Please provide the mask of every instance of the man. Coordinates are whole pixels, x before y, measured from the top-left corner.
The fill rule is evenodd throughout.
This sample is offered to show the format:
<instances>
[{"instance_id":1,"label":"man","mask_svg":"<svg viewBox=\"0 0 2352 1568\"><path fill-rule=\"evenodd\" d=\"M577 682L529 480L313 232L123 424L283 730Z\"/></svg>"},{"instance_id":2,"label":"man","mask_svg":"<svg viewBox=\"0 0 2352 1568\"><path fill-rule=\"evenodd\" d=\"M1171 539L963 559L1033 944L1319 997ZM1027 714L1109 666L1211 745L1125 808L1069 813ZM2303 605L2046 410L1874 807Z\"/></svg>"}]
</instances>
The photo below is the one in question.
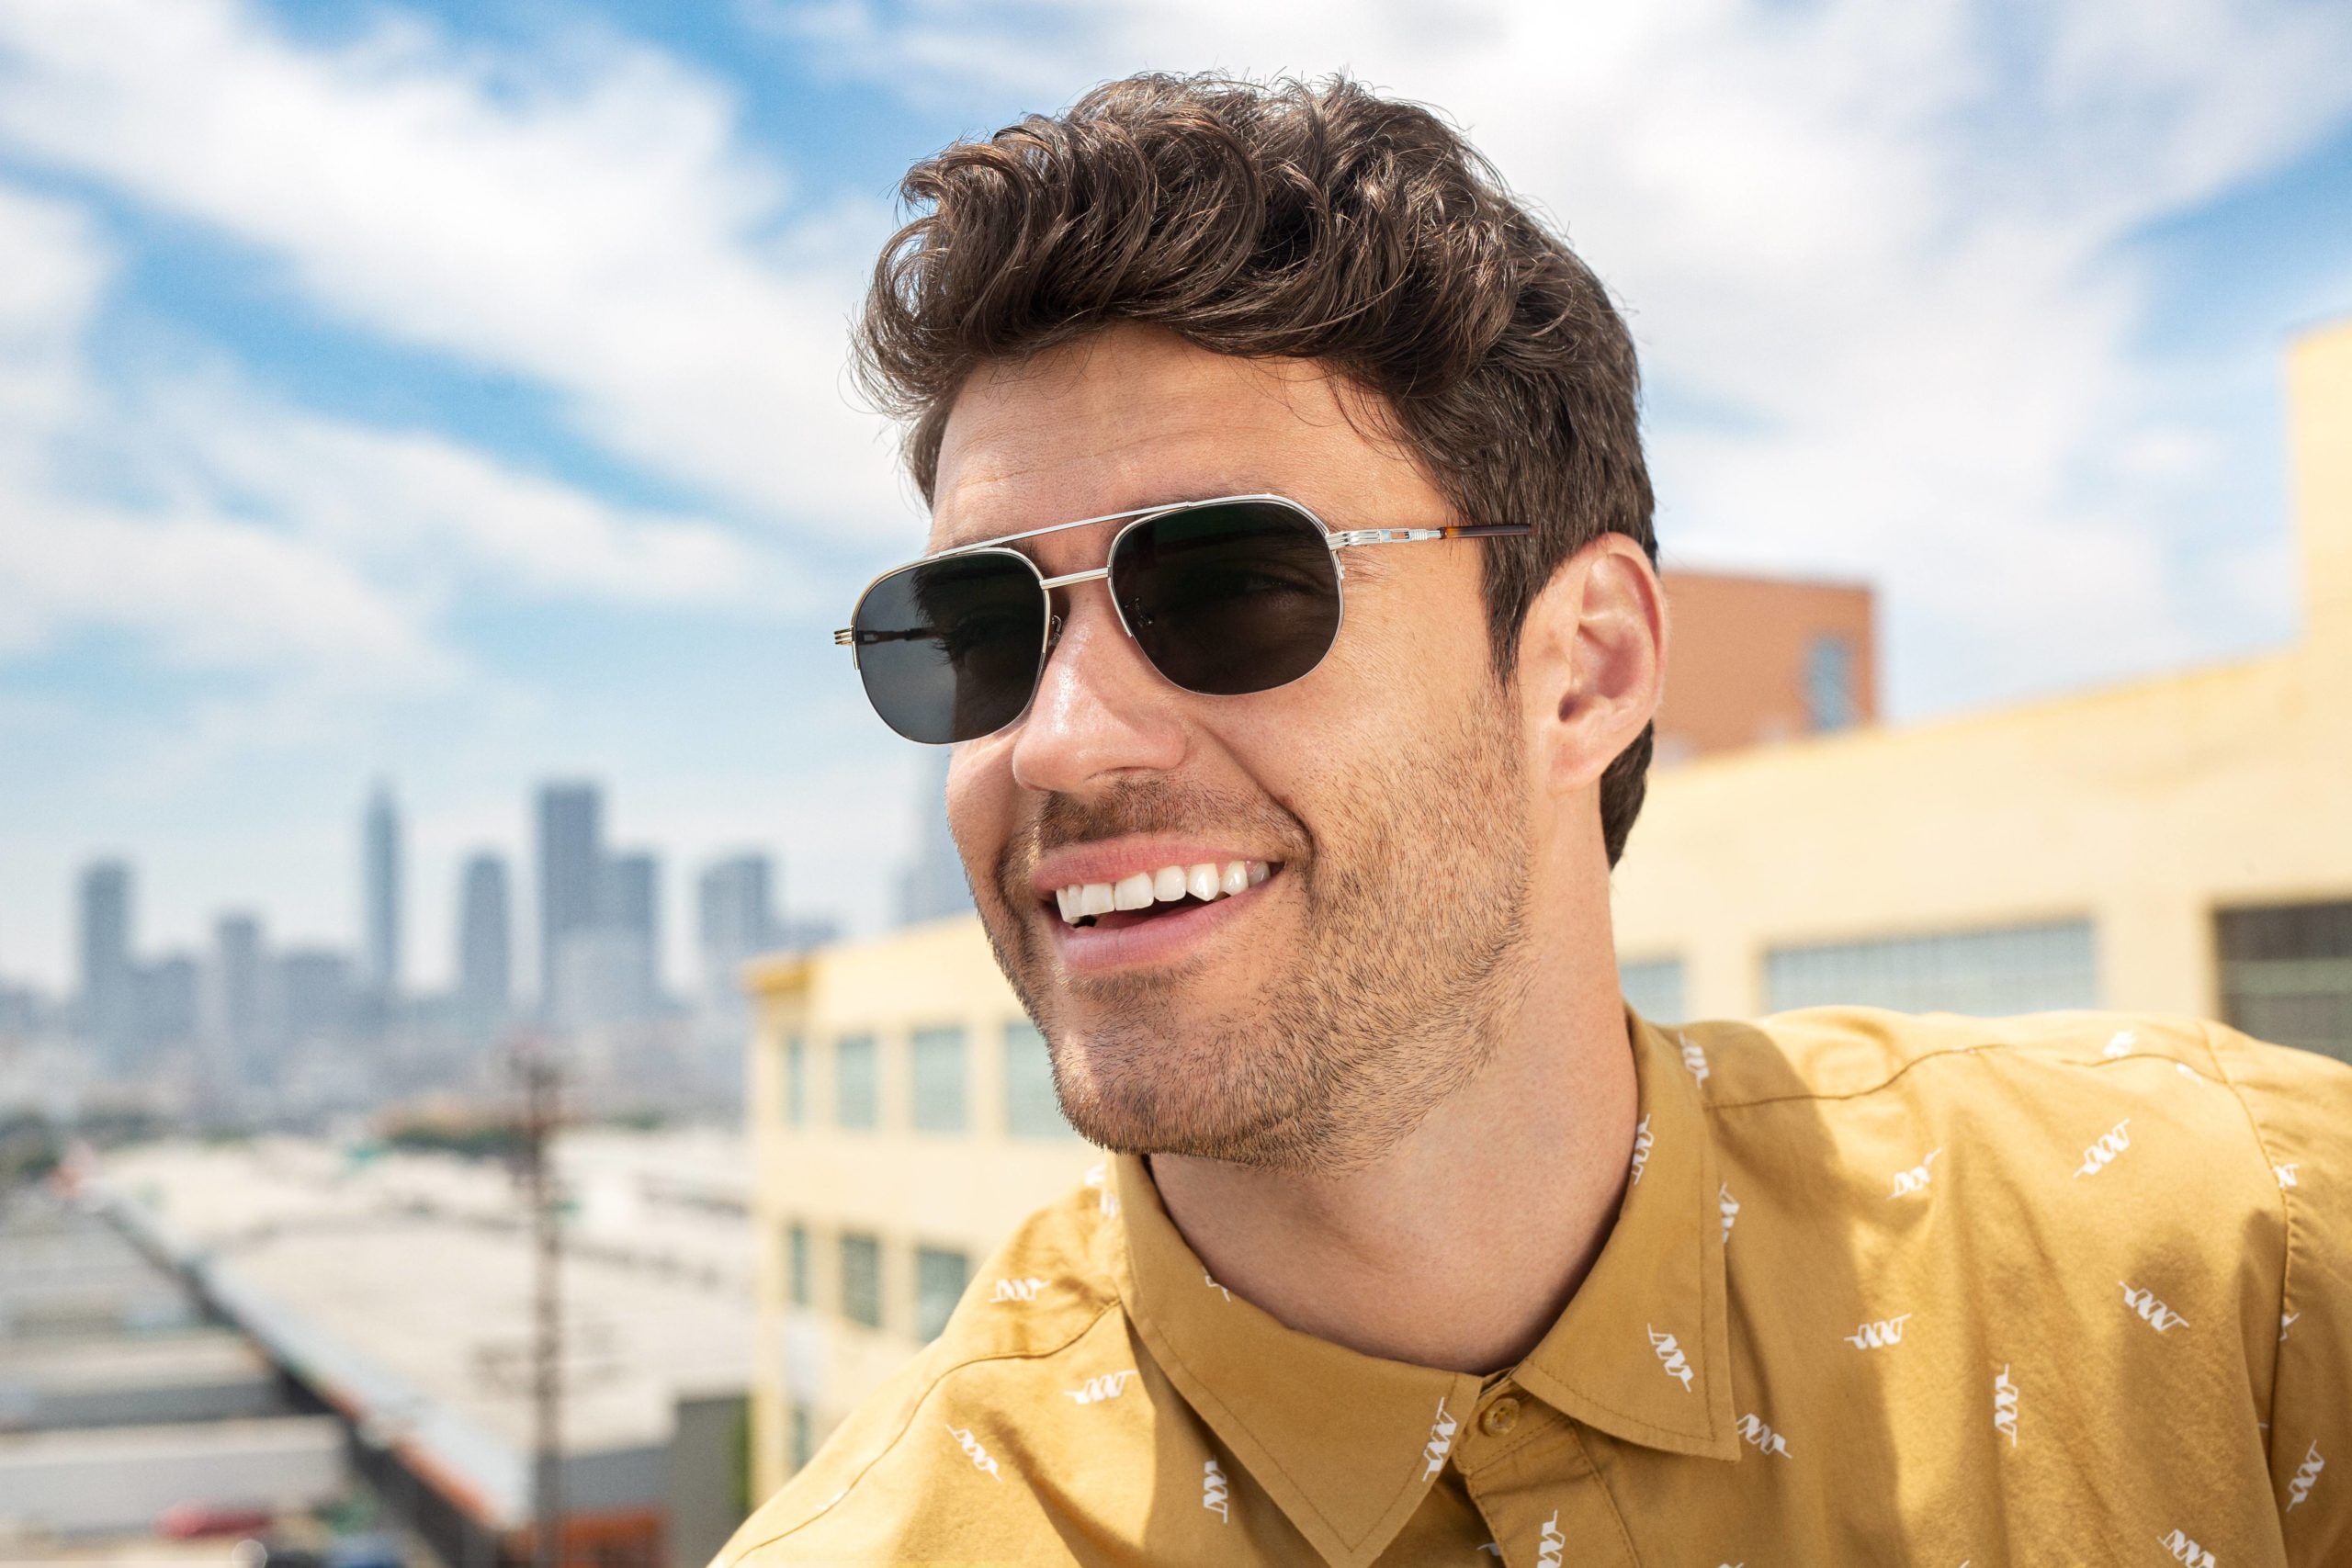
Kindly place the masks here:
<instances>
[{"instance_id":1,"label":"man","mask_svg":"<svg viewBox=\"0 0 2352 1568\"><path fill-rule=\"evenodd\" d=\"M1105 1180L1035 1216L986 1268L942 1337L846 1422L721 1556L726 1563L914 1562L1743 1564L2297 1563L2352 1562L2352 1070L2189 1020L2069 1014L1989 1021L1839 1009L1660 1032L1620 1003L1608 882L1638 808L1667 647L1628 336L1596 280L1441 120L1353 87L1137 78L925 163L905 186L924 210L885 254L862 328L868 380L910 422L910 465L933 510L930 558L876 581L843 635L876 710L912 739L955 744L949 816L1003 970L1049 1041L1066 1113L1116 1157Z\"/></svg>"}]
</instances>

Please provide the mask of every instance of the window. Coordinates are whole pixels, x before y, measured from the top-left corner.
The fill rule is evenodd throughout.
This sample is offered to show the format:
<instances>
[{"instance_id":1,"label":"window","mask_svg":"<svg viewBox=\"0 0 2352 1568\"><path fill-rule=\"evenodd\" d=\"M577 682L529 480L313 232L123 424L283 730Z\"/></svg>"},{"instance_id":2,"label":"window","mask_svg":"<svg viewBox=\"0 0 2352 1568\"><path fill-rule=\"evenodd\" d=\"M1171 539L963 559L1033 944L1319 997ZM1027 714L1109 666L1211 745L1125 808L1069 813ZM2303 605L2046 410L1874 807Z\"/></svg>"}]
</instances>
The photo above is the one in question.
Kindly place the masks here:
<instances>
[{"instance_id":1,"label":"window","mask_svg":"<svg viewBox=\"0 0 2352 1568\"><path fill-rule=\"evenodd\" d=\"M967 1255L961 1251L923 1247L916 1250L916 1286L915 1318L917 1337L928 1342L942 1333L971 1278Z\"/></svg>"},{"instance_id":2,"label":"window","mask_svg":"<svg viewBox=\"0 0 2352 1568\"><path fill-rule=\"evenodd\" d=\"M1040 1032L1027 1020L1018 1020L1005 1025L1004 1039L1007 1133L1015 1137L1074 1141L1078 1134L1062 1115L1054 1089L1049 1050Z\"/></svg>"},{"instance_id":3,"label":"window","mask_svg":"<svg viewBox=\"0 0 2352 1568\"><path fill-rule=\"evenodd\" d=\"M872 1235L846 1233L840 1238L842 1315L850 1321L872 1327L881 1326L880 1243Z\"/></svg>"},{"instance_id":4,"label":"window","mask_svg":"<svg viewBox=\"0 0 2352 1568\"><path fill-rule=\"evenodd\" d=\"M1851 641L1840 634L1825 634L1815 637L1807 647L1804 668L1804 698L1809 729L1820 734L1851 727L1857 720L1857 705L1854 688L1854 655Z\"/></svg>"},{"instance_id":5,"label":"window","mask_svg":"<svg viewBox=\"0 0 2352 1568\"><path fill-rule=\"evenodd\" d=\"M810 1413L804 1404L796 1402L789 1407L791 1465L795 1471L806 1466L813 1456L813 1437Z\"/></svg>"},{"instance_id":6,"label":"window","mask_svg":"<svg viewBox=\"0 0 2352 1568\"><path fill-rule=\"evenodd\" d=\"M1621 989L1627 1003L1645 1019L1655 1021L1679 1021L1687 1017L1684 997L1683 964L1678 957L1620 963Z\"/></svg>"},{"instance_id":7,"label":"window","mask_svg":"<svg viewBox=\"0 0 2352 1568\"><path fill-rule=\"evenodd\" d=\"M1943 1011L1985 1016L2098 1006L2098 992L2093 929L2086 919L1776 949L1767 954L1767 1010L1849 1003L1918 1012Z\"/></svg>"},{"instance_id":8,"label":"window","mask_svg":"<svg viewBox=\"0 0 2352 1568\"><path fill-rule=\"evenodd\" d=\"M796 1223L788 1227L786 1240L787 1281L790 1303L807 1308L812 1303L810 1240L806 1225Z\"/></svg>"},{"instance_id":9,"label":"window","mask_svg":"<svg viewBox=\"0 0 2352 1568\"><path fill-rule=\"evenodd\" d=\"M871 1034L847 1036L837 1042L835 1064L836 1122L840 1127L870 1131L878 1125L877 1043Z\"/></svg>"},{"instance_id":10,"label":"window","mask_svg":"<svg viewBox=\"0 0 2352 1568\"><path fill-rule=\"evenodd\" d=\"M915 1030L911 1037L911 1122L917 1132L958 1133L967 1130L965 1031L953 1026Z\"/></svg>"},{"instance_id":11,"label":"window","mask_svg":"<svg viewBox=\"0 0 2352 1568\"><path fill-rule=\"evenodd\" d=\"M2352 1062L2352 900L2222 910L2217 916L2217 942L2221 971L2222 1010L2224 1021L2263 1041L2307 1049Z\"/></svg>"},{"instance_id":12,"label":"window","mask_svg":"<svg viewBox=\"0 0 2352 1568\"><path fill-rule=\"evenodd\" d=\"M787 1126L797 1127L805 1124L807 1119L805 1042L796 1034L787 1039L785 1045L784 1063L785 1121Z\"/></svg>"}]
</instances>

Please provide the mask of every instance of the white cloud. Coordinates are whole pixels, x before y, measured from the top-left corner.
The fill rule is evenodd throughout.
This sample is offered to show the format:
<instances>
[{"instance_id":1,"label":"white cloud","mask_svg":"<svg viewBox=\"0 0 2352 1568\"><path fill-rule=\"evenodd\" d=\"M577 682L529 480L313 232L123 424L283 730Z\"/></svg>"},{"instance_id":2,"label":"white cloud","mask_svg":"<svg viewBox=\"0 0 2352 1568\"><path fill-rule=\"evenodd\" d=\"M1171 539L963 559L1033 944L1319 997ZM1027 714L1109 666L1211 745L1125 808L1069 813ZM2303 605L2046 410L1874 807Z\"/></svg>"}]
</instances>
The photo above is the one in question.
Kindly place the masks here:
<instances>
[{"instance_id":1,"label":"white cloud","mask_svg":"<svg viewBox=\"0 0 2352 1568\"><path fill-rule=\"evenodd\" d=\"M106 246L76 209L0 187L0 651L36 649L69 626L102 626L148 637L165 659L202 670L283 667L311 673L328 665L371 684L444 676L450 666L402 608L318 547L238 522L199 502L145 515L125 514L74 497L56 484L52 446L82 428L101 408L83 357L82 340L115 269Z\"/></svg>"},{"instance_id":2,"label":"white cloud","mask_svg":"<svg viewBox=\"0 0 2352 1568\"><path fill-rule=\"evenodd\" d=\"M560 393L584 430L612 451L766 514L853 525L901 513L884 426L844 395L842 325L884 215L854 248L821 249L842 232L838 213L820 214L798 234L780 173L741 150L727 93L656 51L588 36L534 66L458 49L419 26L385 20L358 43L334 50L298 48L234 0L28 0L0 9L0 141L45 162L103 179L148 202L221 228L280 263L301 291L369 331L541 381Z\"/></svg>"},{"instance_id":3,"label":"white cloud","mask_svg":"<svg viewBox=\"0 0 2352 1568\"><path fill-rule=\"evenodd\" d=\"M188 669L263 671L314 679L332 672L344 683L368 686L446 678L455 668L401 606L323 551L269 531L202 514L132 519L67 506L35 509L0 535L0 580L9 585L0 602L0 652L34 647L68 625L107 626L153 637L166 660Z\"/></svg>"},{"instance_id":4,"label":"white cloud","mask_svg":"<svg viewBox=\"0 0 2352 1568\"><path fill-rule=\"evenodd\" d=\"M379 573L431 584L437 599L469 589L625 605L692 606L721 611L794 609L803 583L769 547L701 518L650 513L605 502L566 484L521 471L434 434L367 428L292 410L207 378L170 388L156 399L155 434L181 468Z\"/></svg>"},{"instance_id":5,"label":"white cloud","mask_svg":"<svg viewBox=\"0 0 2352 1568\"><path fill-rule=\"evenodd\" d=\"M229 370L122 389L98 386L83 342L116 269L107 246L77 209L0 186L0 479L9 509L0 531L0 653L26 653L85 626L133 633L169 666L254 672L278 682L345 690L408 691L450 680L464 665L435 631L435 618L462 592L770 615L795 607L802 580L774 551L709 522L620 508L432 434L371 429L304 412L248 391ZM98 495L65 471L101 453L109 485ZM119 499L126 489L154 498L139 504Z\"/></svg>"},{"instance_id":6,"label":"white cloud","mask_svg":"<svg viewBox=\"0 0 2352 1568\"><path fill-rule=\"evenodd\" d=\"M1841 0L1799 7L1702 0L1611 6L1521 0L1416 7L1216 0L1051 1L1012 10L973 0L925 0L886 10L865 0L771 1L756 12L837 64L914 95L943 95L991 72L987 92L1050 108L1091 82L1145 68L1321 73L1335 69L1452 112L1519 188L1553 213L1628 308L1659 405L1737 411L1740 419L1654 419L1653 457L1668 549L1689 560L1868 574L1886 592L1892 705L1903 713L1994 700L2194 659L2245 636L2173 561L2183 536L2245 522L2186 514L2150 481L2149 463L2190 449L2155 408L2168 389L2133 355L2146 293L2127 245L2138 229L2289 158L2352 114L2352 11L2266 0L2183 0L2159 7L2101 0L2024 12L1944 0ZM2270 518L2245 538L2248 558L2277 559ZM2230 612L2276 598L2233 592Z\"/></svg>"}]
</instances>

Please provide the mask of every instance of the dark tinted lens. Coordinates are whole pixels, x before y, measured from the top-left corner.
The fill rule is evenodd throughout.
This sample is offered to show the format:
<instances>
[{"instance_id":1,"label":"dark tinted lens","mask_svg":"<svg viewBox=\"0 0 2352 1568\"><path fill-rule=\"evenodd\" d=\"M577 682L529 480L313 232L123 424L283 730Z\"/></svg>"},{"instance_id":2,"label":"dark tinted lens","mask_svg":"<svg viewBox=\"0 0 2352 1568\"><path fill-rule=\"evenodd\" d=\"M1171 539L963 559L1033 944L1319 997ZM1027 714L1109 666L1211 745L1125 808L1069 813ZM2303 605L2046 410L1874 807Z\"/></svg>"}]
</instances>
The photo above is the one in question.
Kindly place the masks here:
<instances>
[{"instance_id":1,"label":"dark tinted lens","mask_svg":"<svg viewBox=\"0 0 2352 1568\"><path fill-rule=\"evenodd\" d=\"M860 675L874 708L895 731L914 741L939 743L976 739L1011 725L1027 705L1041 671L1048 607L1039 579L1023 557L989 550L904 568L872 585L858 605L853 628Z\"/></svg>"},{"instance_id":2,"label":"dark tinted lens","mask_svg":"<svg viewBox=\"0 0 2352 1568\"><path fill-rule=\"evenodd\" d=\"M1331 648L1341 617L1339 577L1325 534L1308 516L1276 503L1243 502L1193 507L1136 525L1123 536L1111 562L1112 582L1127 626L1152 663L1179 687L1206 694L1239 694L1265 691L1300 678L1313 669Z\"/></svg>"}]
</instances>

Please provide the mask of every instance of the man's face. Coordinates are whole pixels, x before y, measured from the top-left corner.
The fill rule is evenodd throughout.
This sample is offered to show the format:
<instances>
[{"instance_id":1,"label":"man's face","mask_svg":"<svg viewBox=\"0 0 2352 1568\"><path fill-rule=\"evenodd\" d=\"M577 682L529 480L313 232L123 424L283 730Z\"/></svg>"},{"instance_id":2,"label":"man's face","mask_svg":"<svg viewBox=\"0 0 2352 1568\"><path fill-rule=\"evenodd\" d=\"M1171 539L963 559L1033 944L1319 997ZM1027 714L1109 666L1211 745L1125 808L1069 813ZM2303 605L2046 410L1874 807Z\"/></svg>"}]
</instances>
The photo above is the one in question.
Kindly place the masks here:
<instances>
[{"instance_id":1,"label":"man's face","mask_svg":"<svg viewBox=\"0 0 2352 1568\"><path fill-rule=\"evenodd\" d=\"M1345 550L1345 624L1324 663L1295 683L1243 697L1189 694L1156 672L1121 626L1102 581L1056 591L1063 627L1029 713L1011 729L957 747L949 773L949 818L998 960L1051 1044L1061 1102L1079 1130L1103 1145L1328 1174L1383 1153L1472 1074L1524 984L1530 817L1516 708L1490 674L1476 543L1455 541ZM1377 409L1312 365L1221 357L1148 329L1119 328L975 378L955 404L941 449L932 548L1186 498L1272 491L1302 502L1335 529L1459 522L1401 447L1377 433ZM1116 913L1080 927L1064 919L1056 889L1236 861L1272 868L1241 893ZM1027 544L1047 576L1100 568L1117 524L1056 534Z\"/></svg>"}]
</instances>

